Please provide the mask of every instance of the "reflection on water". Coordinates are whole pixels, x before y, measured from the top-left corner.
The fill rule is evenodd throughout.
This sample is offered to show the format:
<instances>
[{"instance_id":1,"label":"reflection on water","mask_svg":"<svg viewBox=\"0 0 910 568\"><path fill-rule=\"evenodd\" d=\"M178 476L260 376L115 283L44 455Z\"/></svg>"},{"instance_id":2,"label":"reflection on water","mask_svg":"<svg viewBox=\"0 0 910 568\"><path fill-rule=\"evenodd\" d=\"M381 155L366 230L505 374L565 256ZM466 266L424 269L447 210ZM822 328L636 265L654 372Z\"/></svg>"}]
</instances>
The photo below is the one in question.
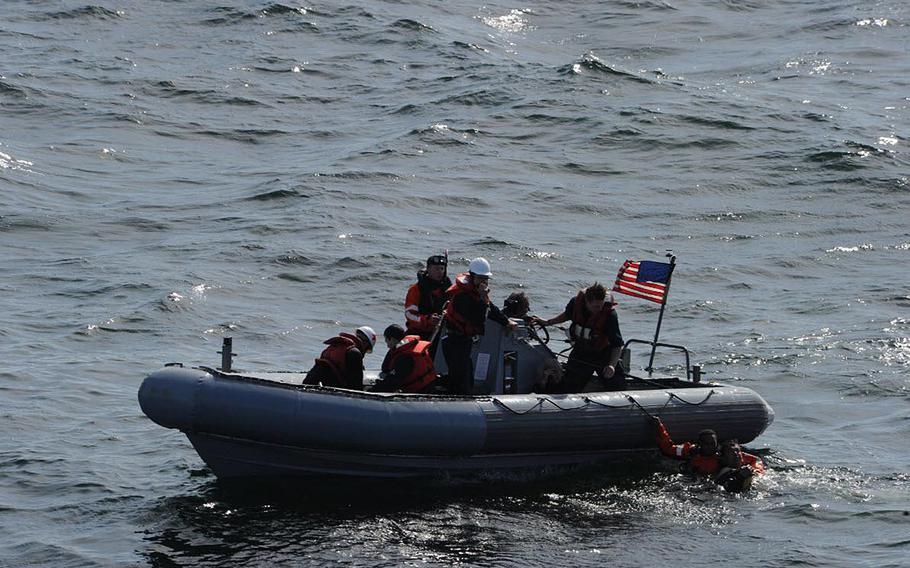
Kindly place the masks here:
<instances>
[{"instance_id":1,"label":"reflection on water","mask_svg":"<svg viewBox=\"0 0 910 568\"><path fill-rule=\"evenodd\" d=\"M554 553L575 542L579 534L589 534L591 542L581 547L586 550L605 546L618 535L633 536L646 533L654 523L716 527L732 521L736 498L719 491L717 486L668 471L654 472L654 462L647 458L620 465L516 475L501 474L464 479L398 480L345 480L322 478L299 480L254 480L223 482L207 479L192 494L162 499L146 514L148 547L138 552L156 565L191 562L200 566L257 559L277 564L306 558L312 561L336 562L351 558L379 557L391 563L420 560L427 562L486 564L536 551L532 562L540 562L539 547L548 542Z\"/></svg>"},{"instance_id":2,"label":"reflection on water","mask_svg":"<svg viewBox=\"0 0 910 568\"><path fill-rule=\"evenodd\" d=\"M194 565L198 566L359 562L370 558L369 565L400 565L406 563L493 565L503 562L545 566L571 558L572 564L597 566L609 559L621 566L659 560L678 547L693 551L716 552L716 536L731 537L724 545L730 553L748 556L752 543L739 524L746 518L762 526L768 540L793 538L782 529L797 518L826 525L860 517L877 523L868 530L879 542L899 545L908 511L885 507L869 512L867 504L894 500L886 494L896 485L910 486L910 476L896 473L875 478L847 468L824 469L762 449L758 451L770 468L747 495L728 494L710 482L676 472L677 463L657 457L639 457L623 464L516 475L504 474L460 479L402 480L358 480L322 478L220 482L206 474L189 494L161 499L142 515L146 546L136 552L154 566ZM813 565L826 565L840 557L835 544L831 550L816 552ZM629 542L646 542L660 530L660 544L644 549L628 547ZM811 529L812 538L833 539L822 526Z\"/></svg>"}]
</instances>

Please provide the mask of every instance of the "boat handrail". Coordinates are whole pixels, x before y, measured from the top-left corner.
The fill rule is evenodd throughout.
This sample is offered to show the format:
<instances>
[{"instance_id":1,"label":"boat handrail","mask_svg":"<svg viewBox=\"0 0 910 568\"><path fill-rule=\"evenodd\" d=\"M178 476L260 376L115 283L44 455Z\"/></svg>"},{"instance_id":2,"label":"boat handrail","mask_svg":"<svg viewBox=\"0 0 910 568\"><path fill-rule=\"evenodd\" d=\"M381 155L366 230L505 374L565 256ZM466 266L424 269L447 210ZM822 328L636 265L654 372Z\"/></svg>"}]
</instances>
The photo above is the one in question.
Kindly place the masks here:
<instances>
[{"instance_id":1,"label":"boat handrail","mask_svg":"<svg viewBox=\"0 0 910 568\"><path fill-rule=\"evenodd\" d=\"M684 352L685 357L686 380L693 381L692 374L692 368L690 362L690 354L687 348L680 345L637 339L632 338L626 341L623 346L623 350L624 352L628 350L629 345L633 343L647 345L654 349L659 346L673 349ZM698 377L694 382L700 382L700 373L696 373ZM653 369L646 369L650 375Z\"/></svg>"}]
</instances>

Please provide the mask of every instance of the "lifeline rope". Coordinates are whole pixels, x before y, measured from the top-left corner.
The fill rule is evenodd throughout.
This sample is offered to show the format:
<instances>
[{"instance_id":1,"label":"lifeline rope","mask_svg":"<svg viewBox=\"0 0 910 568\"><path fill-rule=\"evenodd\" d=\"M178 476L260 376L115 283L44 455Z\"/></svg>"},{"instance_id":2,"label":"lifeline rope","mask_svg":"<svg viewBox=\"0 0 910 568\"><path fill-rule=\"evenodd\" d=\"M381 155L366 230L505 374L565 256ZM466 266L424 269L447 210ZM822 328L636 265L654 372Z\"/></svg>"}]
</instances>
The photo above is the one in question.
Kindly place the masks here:
<instances>
[{"instance_id":1,"label":"lifeline rope","mask_svg":"<svg viewBox=\"0 0 910 568\"><path fill-rule=\"evenodd\" d=\"M616 409L629 408L634 405L612 405L588 398L589 397L584 397L585 401L591 404L607 408ZM626 396L628 399L632 400L631 397Z\"/></svg>"},{"instance_id":2,"label":"lifeline rope","mask_svg":"<svg viewBox=\"0 0 910 568\"><path fill-rule=\"evenodd\" d=\"M655 419L653 418L657 418L653 415L633 397L631 395L627 395L627 398L633 405L637 407L650 418ZM671 396L661 409L666 408L666 406L672 398Z\"/></svg>"},{"instance_id":3,"label":"lifeline rope","mask_svg":"<svg viewBox=\"0 0 910 568\"><path fill-rule=\"evenodd\" d=\"M585 397L585 403L579 406L566 408L561 406L553 400L547 397L541 397L541 399L548 402L554 406L558 409L562 411L568 411L581 409L586 407L589 403Z\"/></svg>"},{"instance_id":4,"label":"lifeline rope","mask_svg":"<svg viewBox=\"0 0 910 568\"><path fill-rule=\"evenodd\" d=\"M537 403L532 406L526 410L522 411L515 410L507 405L497 398L492 399L495 405L496 404L504 408L512 413L516 415L523 415L528 413L541 406L545 398L543 397L538 397Z\"/></svg>"},{"instance_id":5,"label":"lifeline rope","mask_svg":"<svg viewBox=\"0 0 910 568\"><path fill-rule=\"evenodd\" d=\"M547 397L537 397L537 403L523 411L519 411L512 408L496 397L493 397L493 402L498 405L516 415L524 415L529 413L539 407L543 407L543 403L547 402L554 406L561 411L569 411L581 409L587 406L587 398L584 405L573 407L563 407L561 406L553 400Z\"/></svg>"},{"instance_id":6,"label":"lifeline rope","mask_svg":"<svg viewBox=\"0 0 910 568\"><path fill-rule=\"evenodd\" d=\"M709 400L717 392L712 389L702 401L696 403L690 402L684 399L672 392L669 392L670 398L675 398L681 402L688 405L693 406L699 406L703 404Z\"/></svg>"},{"instance_id":7,"label":"lifeline rope","mask_svg":"<svg viewBox=\"0 0 910 568\"><path fill-rule=\"evenodd\" d=\"M515 410L498 398L493 397L493 403L517 415L522 415L527 414L539 407L542 407L545 402L550 404L561 411L570 411L583 409L590 405L594 405L614 409L630 408L633 405L610 405L587 397L583 397L584 404L572 407L563 407L554 400L548 397L537 397L537 403L523 411Z\"/></svg>"},{"instance_id":8,"label":"lifeline rope","mask_svg":"<svg viewBox=\"0 0 910 568\"><path fill-rule=\"evenodd\" d=\"M641 404L631 395L626 395L626 399L631 403L624 405L612 405L584 396L583 398L584 404L572 407L563 407L551 398L547 397L539 396L535 404L523 411L515 410L497 397L492 398L493 403L503 408L516 415L524 415L542 407L544 403L548 403L555 407L561 411L570 411L582 409L592 405L613 409L619 409L636 407L651 419L658 418ZM712 389L705 398L698 402L691 402L686 400L672 392L667 392L668 397L665 403L661 406L660 411L664 410L674 398L685 404L691 406L699 406L707 402L717 392Z\"/></svg>"}]
</instances>

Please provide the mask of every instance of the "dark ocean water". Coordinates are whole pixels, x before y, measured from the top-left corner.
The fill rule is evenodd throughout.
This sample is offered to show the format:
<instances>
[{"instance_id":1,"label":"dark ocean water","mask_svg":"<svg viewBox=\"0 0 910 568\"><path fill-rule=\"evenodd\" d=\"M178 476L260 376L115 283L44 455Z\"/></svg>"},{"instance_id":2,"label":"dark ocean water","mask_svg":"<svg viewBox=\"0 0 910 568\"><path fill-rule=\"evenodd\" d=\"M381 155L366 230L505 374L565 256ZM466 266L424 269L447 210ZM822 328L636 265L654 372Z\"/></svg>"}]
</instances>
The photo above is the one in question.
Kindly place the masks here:
<instances>
[{"instance_id":1,"label":"dark ocean water","mask_svg":"<svg viewBox=\"0 0 910 568\"><path fill-rule=\"evenodd\" d=\"M0 390L0 566L17 566L577 565L910 566L910 223L910 121L910 5L905 0L506 2L299 2L7 0L0 15ZM739 382L761 393L778 413L774 425L750 447L763 455L771 470L748 496L730 497L653 462L451 484L332 483L325 480L281 487L218 484L181 434L158 427L140 413L135 394L144 375L170 361L216 365L222 336L233 335L238 366L255 369L306 369L326 337L355 325L401 322L404 293L424 258L447 249L455 272L480 254L494 264L493 298L524 288L536 313L553 316L577 289L596 279L610 282L626 258L660 260L669 248L679 257L662 339L688 345L711 379ZM619 297L624 336L650 338L656 319L656 304Z\"/></svg>"}]
</instances>

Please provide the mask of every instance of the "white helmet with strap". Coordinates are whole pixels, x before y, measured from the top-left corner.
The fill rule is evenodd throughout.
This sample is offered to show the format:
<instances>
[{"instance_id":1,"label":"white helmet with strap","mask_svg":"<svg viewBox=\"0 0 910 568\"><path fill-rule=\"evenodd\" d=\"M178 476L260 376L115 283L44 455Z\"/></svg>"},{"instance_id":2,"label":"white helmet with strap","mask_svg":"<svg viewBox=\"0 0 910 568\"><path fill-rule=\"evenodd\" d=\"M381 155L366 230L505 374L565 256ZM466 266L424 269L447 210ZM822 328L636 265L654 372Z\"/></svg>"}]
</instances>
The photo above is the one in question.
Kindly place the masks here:
<instances>
[{"instance_id":1,"label":"white helmet with strap","mask_svg":"<svg viewBox=\"0 0 910 568\"><path fill-rule=\"evenodd\" d=\"M472 260L469 265L469 272L474 275L488 277L492 276L491 268L489 262L485 258L479 257Z\"/></svg>"},{"instance_id":2,"label":"white helmet with strap","mask_svg":"<svg viewBox=\"0 0 910 568\"><path fill-rule=\"evenodd\" d=\"M377 336L375 332L371 327L367 326L362 326L356 329L356 331L363 335L368 342L371 350L373 349L375 345L377 340Z\"/></svg>"}]
</instances>

